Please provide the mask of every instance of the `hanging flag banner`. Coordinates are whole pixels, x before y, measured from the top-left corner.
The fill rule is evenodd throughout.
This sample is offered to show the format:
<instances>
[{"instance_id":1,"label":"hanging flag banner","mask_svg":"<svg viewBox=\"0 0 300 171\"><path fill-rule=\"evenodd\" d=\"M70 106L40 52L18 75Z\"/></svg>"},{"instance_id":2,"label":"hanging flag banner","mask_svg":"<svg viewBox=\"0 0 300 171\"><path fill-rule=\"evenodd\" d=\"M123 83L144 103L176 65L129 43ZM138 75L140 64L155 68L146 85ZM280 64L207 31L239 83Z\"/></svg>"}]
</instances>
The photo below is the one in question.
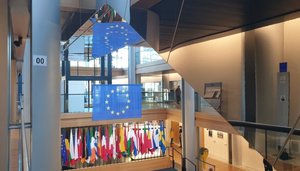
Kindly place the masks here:
<instances>
[{"instance_id":1,"label":"hanging flag banner","mask_svg":"<svg viewBox=\"0 0 300 171\"><path fill-rule=\"evenodd\" d=\"M119 49L124 47L128 45L133 45L139 43L144 40L142 38L128 23L124 22L113 22L109 23L96 23L93 27L93 39L92 56L95 58L103 56Z\"/></svg>"},{"instance_id":2,"label":"hanging flag banner","mask_svg":"<svg viewBox=\"0 0 300 171\"><path fill-rule=\"evenodd\" d=\"M130 84L128 85L93 85L93 112L92 117L93 121L100 120L111 120L115 119L136 118L141 118L142 108L142 99L141 95L142 85L138 84Z\"/></svg>"}]
</instances>

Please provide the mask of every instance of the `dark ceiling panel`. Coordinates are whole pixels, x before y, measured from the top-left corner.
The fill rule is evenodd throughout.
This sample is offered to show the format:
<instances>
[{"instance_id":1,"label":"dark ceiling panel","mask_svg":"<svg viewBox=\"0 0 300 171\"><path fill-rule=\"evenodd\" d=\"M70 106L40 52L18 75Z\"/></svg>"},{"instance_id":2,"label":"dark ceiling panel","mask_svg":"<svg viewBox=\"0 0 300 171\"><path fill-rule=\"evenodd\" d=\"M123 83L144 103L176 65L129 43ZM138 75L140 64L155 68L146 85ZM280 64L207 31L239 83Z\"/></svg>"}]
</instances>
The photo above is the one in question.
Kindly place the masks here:
<instances>
[{"instance_id":1,"label":"dark ceiling panel","mask_svg":"<svg viewBox=\"0 0 300 171\"><path fill-rule=\"evenodd\" d=\"M194 40L208 37L212 35L217 35L220 33L228 32L235 29L238 29L242 31L252 29L274 23L283 21L287 18L283 17L300 11L300 0L185 0L185 2L174 43L175 46ZM160 2L153 6L149 9L158 14L160 19L160 50L168 49L170 46L182 0L161 0ZM139 6L143 6L142 1ZM149 6L147 3L144 7Z\"/></svg>"}]
</instances>

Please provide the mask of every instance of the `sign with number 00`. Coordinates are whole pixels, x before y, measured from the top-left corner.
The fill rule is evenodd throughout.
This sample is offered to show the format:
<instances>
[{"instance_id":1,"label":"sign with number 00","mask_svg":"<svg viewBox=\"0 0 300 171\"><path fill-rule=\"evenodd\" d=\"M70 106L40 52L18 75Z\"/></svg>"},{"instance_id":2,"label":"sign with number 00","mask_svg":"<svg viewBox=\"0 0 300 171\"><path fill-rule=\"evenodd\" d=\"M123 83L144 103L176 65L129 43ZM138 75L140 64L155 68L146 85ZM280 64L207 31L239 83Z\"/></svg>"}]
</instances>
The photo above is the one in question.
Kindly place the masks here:
<instances>
[{"instance_id":1,"label":"sign with number 00","mask_svg":"<svg viewBox=\"0 0 300 171\"><path fill-rule=\"evenodd\" d=\"M33 58L33 62L32 60L33 64L33 65L38 66L47 66L47 56L41 55L34 55Z\"/></svg>"}]
</instances>

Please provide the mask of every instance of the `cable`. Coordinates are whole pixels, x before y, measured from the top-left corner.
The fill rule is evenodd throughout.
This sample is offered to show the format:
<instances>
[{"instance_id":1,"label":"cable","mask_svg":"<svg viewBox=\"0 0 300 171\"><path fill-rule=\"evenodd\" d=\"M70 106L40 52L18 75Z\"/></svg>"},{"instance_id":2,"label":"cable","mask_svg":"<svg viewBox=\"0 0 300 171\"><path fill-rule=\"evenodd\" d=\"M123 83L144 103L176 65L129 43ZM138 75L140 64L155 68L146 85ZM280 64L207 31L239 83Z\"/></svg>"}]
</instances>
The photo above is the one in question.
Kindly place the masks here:
<instances>
[{"instance_id":1,"label":"cable","mask_svg":"<svg viewBox=\"0 0 300 171\"><path fill-rule=\"evenodd\" d=\"M168 63L171 52L172 51L175 38L177 31L178 26L181 16L182 11L184 4L185 0L182 0L181 8L180 9L176 24L172 39L172 40L169 53L167 59L167 63Z\"/></svg>"}]
</instances>

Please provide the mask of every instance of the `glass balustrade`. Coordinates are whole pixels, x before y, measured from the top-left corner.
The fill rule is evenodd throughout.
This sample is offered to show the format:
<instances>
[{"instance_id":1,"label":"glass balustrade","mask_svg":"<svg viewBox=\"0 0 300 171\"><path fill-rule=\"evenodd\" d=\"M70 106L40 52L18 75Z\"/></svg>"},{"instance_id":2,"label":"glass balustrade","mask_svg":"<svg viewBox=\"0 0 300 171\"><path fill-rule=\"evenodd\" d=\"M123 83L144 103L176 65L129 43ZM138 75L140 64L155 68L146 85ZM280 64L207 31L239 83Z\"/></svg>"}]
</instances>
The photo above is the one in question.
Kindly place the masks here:
<instances>
[{"instance_id":1,"label":"glass balustrade","mask_svg":"<svg viewBox=\"0 0 300 171\"><path fill-rule=\"evenodd\" d=\"M246 139L249 143L250 147L256 149L264 158L268 160L271 165L273 165L281 149L284 145L285 140L287 139L290 128L264 124L254 123L252 127L258 127L256 128L245 127L243 126L235 127ZM293 135L289 138L288 138L286 146L283 149L283 151L278 160L274 166L276 170L299 170L300 168L300 130L296 129ZM240 124L244 124L241 121Z\"/></svg>"},{"instance_id":2,"label":"glass balustrade","mask_svg":"<svg viewBox=\"0 0 300 171\"><path fill-rule=\"evenodd\" d=\"M175 93L173 92L157 91L143 91L142 94L142 109L146 110L149 109L181 109L181 102L178 104L176 101ZM85 94L79 93L75 93L71 94L61 94L61 112L68 113L73 113L92 112L92 111L93 105L92 107L93 101L92 94L84 93ZM196 93L195 94L195 111L198 112L204 112L210 114L219 114L219 112L205 99L201 96Z\"/></svg>"}]
</instances>

